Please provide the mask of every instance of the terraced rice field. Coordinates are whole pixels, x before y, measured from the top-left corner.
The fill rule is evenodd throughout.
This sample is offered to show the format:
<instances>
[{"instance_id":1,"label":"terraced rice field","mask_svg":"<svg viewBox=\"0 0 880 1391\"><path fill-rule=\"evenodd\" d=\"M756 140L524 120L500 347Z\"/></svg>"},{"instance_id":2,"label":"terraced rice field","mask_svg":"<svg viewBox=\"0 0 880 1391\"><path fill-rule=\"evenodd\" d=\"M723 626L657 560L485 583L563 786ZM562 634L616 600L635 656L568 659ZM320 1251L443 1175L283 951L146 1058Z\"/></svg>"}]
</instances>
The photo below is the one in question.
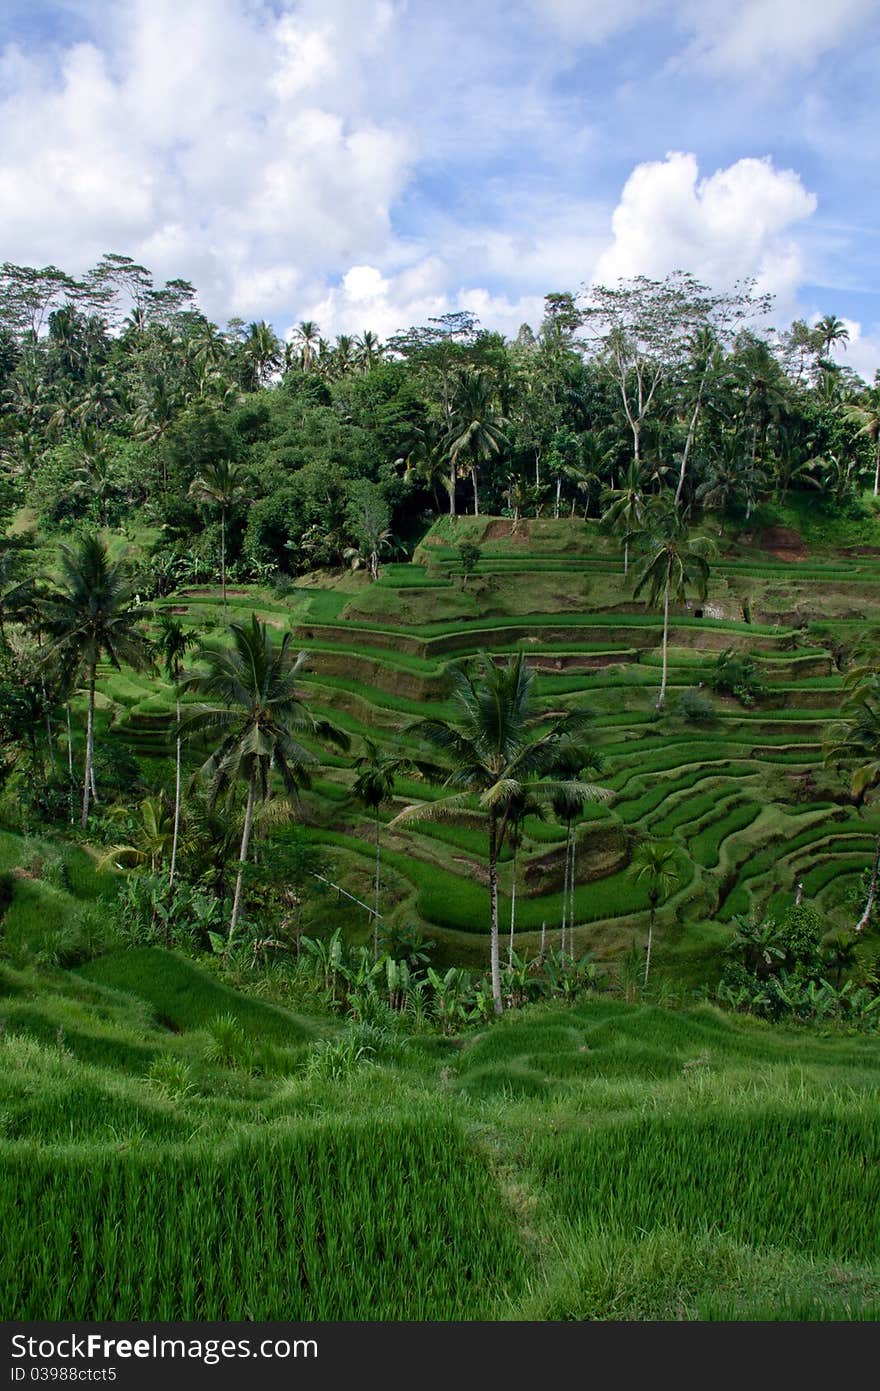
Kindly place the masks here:
<instances>
[{"instance_id":1,"label":"terraced rice field","mask_svg":"<svg viewBox=\"0 0 880 1391\"><path fill-rule=\"evenodd\" d=\"M409 564L387 565L378 584L309 577L282 598L257 588L230 596L229 616L242 618L254 611L278 628L290 625L312 658L304 689L313 708L344 726L354 740L349 756L320 753L321 769L305 807L312 835L330 849L340 882L367 893L373 844L371 823L350 793L353 763L367 734L416 753L409 727L420 716L451 713L447 664L483 649L499 658L524 650L548 712L587 704L594 713L595 742L604 764L598 779L615 793L611 805L589 808L577 833L576 943L605 959L628 945L644 928L648 896L627 870L634 843L642 835L669 837L680 845L680 882L658 917L657 963L696 925L790 904L797 881L821 904L832 927L852 919L848 897L869 861L878 817L852 811L841 774L823 766L822 738L837 712L842 680L831 642L853 641L880 620L880 559L825 557L790 563L743 551L716 561L707 605L674 612L670 629L668 702L662 717L654 710L660 675L661 617L632 601L632 580L610 542L588 524L570 521L529 523L516 536L499 520L470 518L438 522ZM416 823L384 833L385 915L400 923L420 923L453 960L482 961L488 917L485 840L476 808L466 825ZM520 948L534 949L543 925L555 930L560 923L564 830L549 822L529 821L519 862L517 937ZM105 671L99 688L110 729L144 758L169 757L171 690L154 678ZM729 646L754 657L767 695L751 709L703 689L718 653ZM221 633L224 615L215 591L201 590L163 600L196 629ZM681 696L694 689L712 700L716 718L708 725L689 723L680 712ZM400 777L385 822L410 802L438 795L424 782ZM465 583L455 546L461 538L479 542L483 559ZM502 921L509 912L512 867L508 856L503 882Z\"/></svg>"}]
</instances>

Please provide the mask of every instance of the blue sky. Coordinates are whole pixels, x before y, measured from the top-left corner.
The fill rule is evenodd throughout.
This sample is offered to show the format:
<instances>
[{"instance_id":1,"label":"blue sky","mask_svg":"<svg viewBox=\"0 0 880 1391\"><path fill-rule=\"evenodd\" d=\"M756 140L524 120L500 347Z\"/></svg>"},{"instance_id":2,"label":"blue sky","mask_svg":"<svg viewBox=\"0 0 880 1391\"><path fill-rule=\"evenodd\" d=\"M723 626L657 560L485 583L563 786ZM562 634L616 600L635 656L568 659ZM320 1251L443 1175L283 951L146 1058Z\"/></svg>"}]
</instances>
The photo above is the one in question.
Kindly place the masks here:
<instances>
[{"instance_id":1,"label":"blue sky","mask_svg":"<svg viewBox=\"0 0 880 1391\"><path fill-rule=\"evenodd\" d=\"M880 68L880 3L872 0L365 0L4 0L0 43L0 257L82 271L107 249L131 254L162 276L184 275L198 285L202 305L214 319L267 317L282 331L308 316L328 335L370 327L384 335L455 307L472 308L486 325L514 334L522 321L538 324L544 293L640 273L659 276L680 267L719 287L747 275L775 294L777 322L835 312L850 321L851 343L842 358L869 378L880 363L880 244L876 166L876 75Z\"/></svg>"}]
</instances>

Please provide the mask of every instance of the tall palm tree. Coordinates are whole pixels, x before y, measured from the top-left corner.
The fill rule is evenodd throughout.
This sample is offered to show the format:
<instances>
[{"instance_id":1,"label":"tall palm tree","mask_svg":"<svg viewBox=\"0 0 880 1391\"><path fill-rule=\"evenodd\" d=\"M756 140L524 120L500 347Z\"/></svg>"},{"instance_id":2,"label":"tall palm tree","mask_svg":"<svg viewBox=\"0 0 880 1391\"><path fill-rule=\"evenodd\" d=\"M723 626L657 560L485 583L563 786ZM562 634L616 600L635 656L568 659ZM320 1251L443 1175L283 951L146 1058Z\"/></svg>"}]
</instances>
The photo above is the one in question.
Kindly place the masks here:
<instances>
[{"instance_id":1,"label":"tall palm tree","mask_svg":"<svg viewBox=\"0 0 880 1391\"><path fill-rule=\"evenodd\" d=\"M859 402L849 404L844 408L843 415L846 422L857 427L856 436L870 440L875 445L875 466L873 492L875 497L880 495L880 382L866 392Z\"/></svg>"},{"instance_id":2,"label":"tall palm tree","mask_svg":"<svg viewBox=\"0 0 880 1391\"><path fill-rule=\"evenodd\" d=\"M672 841L643 841L636 849L630 867L631 876L637 880L647 879L649 899L649 928L645 962L644 985L648 984L654 929L657 909L661 898L665 899L681 877L677 861L677 847Z\"/></svg>"},{"instance_id":3,"label":"tall palm tree","mask_svg":"<svg viewBox=\"0 0 880 1391\"><path fill-rule=\"evenodd\" d=\"M248 366L253 388L258 389L267 384L272 374L280 365L283 360L283 351L281 343L271 326L264 321L250 323L248 327L248 334L242 346L242 351Z\"/></svg>"},{"instance_id":4,"label":"tall palm tree","mask_svg":"<svg viewBox=\"0 0 880 1391\"><path fill-rule=\"evenodd\" d=\"M293 332L292 339L288 347L297 346L299 350L300 364L303 372L309 372L320 338L319 326L313 321L302 321ZM287 358L287 367L292 366L289 352Z\"/></svg>"},{"instance_id":5,"label":"tall palm tree","mask_svg":"<svg viewBox=\"0 0 880 1391\"><path fill-rule=\"evenodd\" d=\"M107 549L98 537L87 534L76 547L63 546L61 550L62 583L44 598L42 605L51 639L47 652L57 655L62 679L72 684L84 675L88 692L88 705L81 824L86 827L94 775L94 721L96 672L99 661L105 659L118 669L124 661L137 670L146 670L152 663L151 647L140 626L140 612L132 603L132 592L121 563L110 563Z\"/></svg>"},{"instance_id":6,"label":"tall palm tree","mask_svg":"<svg viewBox=\"0 0 880 1391\"><path fill-rule=\"evenodd\" d=\"M189 488L190 496L219 509L221 521L221 587L224 609L227 603L226 567L227 517L232 507L244 497L246 476L243 468L228 460L219 460L205 466L201 474L194 479Z\"/></svg>"},{"instance_id":7,"label":"tall palm tree","mask_svg":"<svg viewBox=\"0 0 880 1391\"><path fill-rule=\"evenodd\" d=\"M461 458L469 459L474 498L474 514L479 515L478 470L480 464L499 454L505 439L503 431L507 423L497 406L495 388L485 373L471 370L460 373L456 386L453 402L451 419L446 441L446 450L451 472L450 487L450 514L455 516L455 491L458 465Z\"/></svg>"},{"instance_id":8,"label":"tall palm tree","mask_svg":"<svg viewBox=\"0 0 880 1391\"><path fill-rule=\"evenodd\" d=\"M377 744L372 739L364 739L366 753L357 759L354 766L357 774L352 789L355 795L374 816L375 834L375 893L373 923L373 958L378 959L378 932L380 895L381 807L393 797L395 775L409 763L404 756L389 756L381 754Z\"/></svg>"},{"instance_id":9,"label":"tall palm tree","mask_svg":"<svg viewBox=\"0 0 880 1391\"><path fill-rule=\"evenodd\" d=\"M668 639L670 602L683 603L690 587L702 601L707 596L709 575L708 557L715 553L712 544L707 538L690 536L685 522L677 508L662 499L646 513L646 527L630 536L646 553L634 590L634 598L646 593L647 605L654 607L662 602L663 616L661 684L656 707L661 712L665 705L668 670Z\"/></svg>"},{"instance_id":10,"label":"tall palm tree","mask_svg":"<svg viewBox=\"0 0 880 1391\"><path fill-rule=\"evenodd\" d=\"M618 533L622 532L624 537L624 577L628 572L630 536L643 526L646 502L644 469L639 462L631 461L620 488L604 490L600 498L605 507L601 520L603 528Z\"/></svg>"},{"instance_id":11,"label":"tall palm tree","mask_svg":"<svg viewBox=\"0 0 880 1391\"><path fill-rule=\"evenodd\" d=\"M195 641L195 635L184 628L177 618L164 612L160 618L160 631L157 645L168 677L175 687L175 731L176 735L175 788L173 819L173 830L169 882L169 888L173 887L176 868L181 806L181 767L182 763L181 710L179 687L182 671L182 658Z\"/></svg>"},{"instance_id":12,"label":"tall palm tree","mask_svg":"<svg viewBox=\"0 0 880 1391\"><path fill-rule=\"evenodd\" d=\"M818 320L815 326L815 332L821 345L821 355L827 359L833 346L837 343L844 344L849 341L849 332L844 321L832 314L828 314Z\"/></svg>"},{"instance_id":13,"label":"tall palm tree","mask_svg":"<svg viewBox=\"0 0 880 1391\"><path fill-rule=\"evenodd\" d=\"M230 624L231 646L218 649L203 645L194 656L202 668L185 675L180 688L220 703L215 705L200 705L187 714L183 725L193 734L214 732L221 740L201 767L213 800L242 780L248 790L229 933L233 938L240 914L244 867L247 860L257 798L265 805L272 797L272 772L277 771L288 794L309 785L311 769L318 760L298 739L303 734L329 740L344 748L348 746L348 737L326 721L315 719L299 696L298 684L308 653L292 651L292 634L287 632L277 646L269 627L252 614L249 623Z\"/></svg>"},{"instance_id":14,"label":"tall palm tree","mask_svg":"<svg viewBox=\"0 0 880 1391\"><path fill-rule=\"evenodd\" d=\"M524 654L518 653L506 663L498 666L486 654L452 667L454 718L419 720L410 730L439 752L444 763L432 773L451 792L435 801L410 806L393 818L392 826L411 818L428 819L466 815L475 796L487 822L490 904L490 955L493 1003L496 1014L503 1012L499 958L498 863L518 806L526 793L543 806L565 789L583 802L610 799L610 792L581 780L578 775L591 756L585 736L590 714L582 709L553 719L537 705L533 672L525 665Z\"/></svg>"}]
</instances>

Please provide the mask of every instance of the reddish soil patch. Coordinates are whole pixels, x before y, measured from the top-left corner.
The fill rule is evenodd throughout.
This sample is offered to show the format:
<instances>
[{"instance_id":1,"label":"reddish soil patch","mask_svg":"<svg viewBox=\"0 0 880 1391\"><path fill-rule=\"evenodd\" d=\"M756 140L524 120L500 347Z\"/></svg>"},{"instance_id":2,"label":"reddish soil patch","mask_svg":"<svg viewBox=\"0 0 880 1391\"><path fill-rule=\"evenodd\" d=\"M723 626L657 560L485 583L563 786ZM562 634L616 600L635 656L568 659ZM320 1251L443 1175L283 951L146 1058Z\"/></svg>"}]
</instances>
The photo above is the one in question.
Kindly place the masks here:
<instances>
[{"instance_id":1,"label":"reddish soil patch","mask_svg":"<svg viewBox=\"0 0 880 1391\"><path fill-rule=\"evenodd\" d=\"M771 554L776 558L787 561L801 561L807 559L807 550L803 539L795 529L786 527L776 526L765 528L761 535L761 548Z\"/></svg>"},{"instance_id":2,"label":"reddish soil patch","mask_svg":"<svg viewBox=\"0 0 880 1391\"><path fill-rule=\"evenodd\" d=\"M526 545L531 539L531 520L522 518L518 523L514 523L512 519L495 519L488 524L482 538L483 543L501 539L507 539L517 544Z\"/></svg>"}]
</instances>

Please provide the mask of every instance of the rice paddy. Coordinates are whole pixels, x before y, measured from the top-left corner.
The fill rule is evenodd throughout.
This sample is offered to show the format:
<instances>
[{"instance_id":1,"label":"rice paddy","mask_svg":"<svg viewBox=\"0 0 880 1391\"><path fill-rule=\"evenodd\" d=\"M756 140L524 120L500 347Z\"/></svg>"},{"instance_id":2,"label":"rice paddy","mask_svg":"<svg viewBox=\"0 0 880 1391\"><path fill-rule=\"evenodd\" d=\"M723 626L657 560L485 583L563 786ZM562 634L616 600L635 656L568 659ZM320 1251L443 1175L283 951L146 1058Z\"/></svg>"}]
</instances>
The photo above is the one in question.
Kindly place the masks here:
<instances>
[{"instance_id":1,"label":"rice paddy","mask_svg":"<svg viewBox=\"0 0 880 1391\"><path fill-rule=\"evenodd\" d=\"M823 764L822 742L842 687L824 616L858 587L862 629L880 622L880 564L816 557L796 569L751 551L717 565L718 617L683 609L672 618L668 708L658 716L660 618L635 604L612 543L578 523L533 523L525 545L478 519L436 523L410 565L385 566L379 585L300 582L282 597L264 589L230 595L229 614L289 625L313 658L303 688L312 708L351 733L350 754L319 753L320 769L304 803L308 837L327 855L334 881L363 899L372 891L374 823L352 795L353 764L368 733L416 756L413 719L450 713L447 663L479 650L527 653L547 712L588 704L610 805L589 806L577 833L573 944L613 972L619 994L537 1005L458 1032L347 1023L316 1002L274 994L269 973L237 982L214 960L114 942L105 919L119 878L98 875L86 850L0 831L0 1207L4 1222L0 1294L7 1319L880 1319L880 1148L876 1121L880 1063L875 1037L772 1026L695 1002L691 987L710 978L741 914L785 913L799 882L829 931L851 926L853 897L870 862L879 819L848 804L842 775ZM436 943L437 965L484 965L488 914L486 835L475 808L464 822L389 823L404 806L439 792L406 771L381 815L383 907L390 926L419 928ZM99 676L99 733L152 769L171 754L172 690L160 677L104 669ZM526 953L561 925L564 827L528 817L518 858L515 947ZM676 1007L624 1002L627 950L646 938L649 886L630 871L633 851L645 835L672 841L678 878L657 912L654 971ZM754 708L710 691L713 661L729 646L753 656L766 692ZM190 626L220 632L222 612L216 590L170 596ZM454 545L463 538L481 541L482 561L463 586ZM358 916L329 895L323 909L327 931ZM711 705L708 722L688 719L680 701L690 691ZM510 919L513 862L501 859L502 924ZM875 934L859 950L877 955Z\"/></svg>"}]
</instances>

